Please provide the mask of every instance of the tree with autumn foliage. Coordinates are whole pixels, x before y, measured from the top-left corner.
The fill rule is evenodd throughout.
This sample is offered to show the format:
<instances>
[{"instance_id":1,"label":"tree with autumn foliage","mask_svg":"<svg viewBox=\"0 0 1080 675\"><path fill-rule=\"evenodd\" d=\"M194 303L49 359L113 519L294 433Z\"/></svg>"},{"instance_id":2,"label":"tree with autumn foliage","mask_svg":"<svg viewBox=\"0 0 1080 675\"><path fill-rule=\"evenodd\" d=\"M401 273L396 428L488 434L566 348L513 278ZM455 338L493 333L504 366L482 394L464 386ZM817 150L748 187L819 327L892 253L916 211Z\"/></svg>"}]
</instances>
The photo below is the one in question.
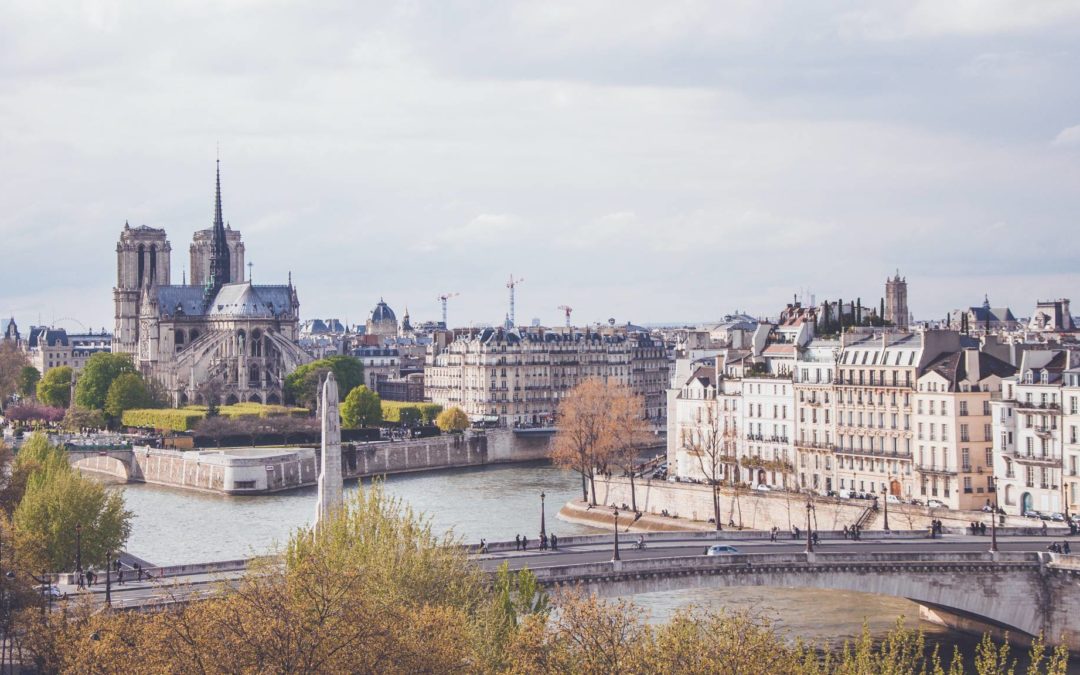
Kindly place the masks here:
<instances>
[{"instance_id":1,"label":"tree with autumn foliage","mask_svg":"<svg viewBox=\"0 0 1080 675\"><path fill-rule=\"evenodd\" d=\"M643 410L642 403L624 387L591 377L575 387L559 405L556 416L557 432L553 442L551 458L556 465L576 471L581 476L583 499L595 505L595 473L608 467L620 453L628 453L631 442L640 437L640 428L632 419Z\"/></svg>"},{"instance_id":2,"label":"tree with autumn foliage","mask_svg":"<svg viewBox=\"0 0 1080 675\"><path fill-rule=\"evenodd\" d=\"M611 413L613 450L611 454L611 462L629 476L630 483L631 509L637 513L635 479L640 463L641 448L648 444L653 438L643 414L644 410L642 398L634 395L624 388L620 388L612 398Z\"/></svg>"}]
</instances>

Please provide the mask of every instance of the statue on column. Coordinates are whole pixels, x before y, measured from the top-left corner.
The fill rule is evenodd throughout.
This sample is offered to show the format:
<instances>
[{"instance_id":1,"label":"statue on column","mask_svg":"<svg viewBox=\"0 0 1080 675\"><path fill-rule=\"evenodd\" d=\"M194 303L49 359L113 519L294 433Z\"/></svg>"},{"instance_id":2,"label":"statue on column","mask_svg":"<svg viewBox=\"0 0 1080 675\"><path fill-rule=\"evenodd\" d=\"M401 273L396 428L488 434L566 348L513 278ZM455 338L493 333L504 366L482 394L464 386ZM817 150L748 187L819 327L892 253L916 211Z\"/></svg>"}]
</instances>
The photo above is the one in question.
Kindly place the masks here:
<instances>
[{"instance_id":1,"label":"statue on column","mask_svg":"<svg viewBox=\"0 0 1080 675\"><path fill-rule=\"evenodd\" d=\"M318 500L316 518L316 528L343 507L343 487L338 387L333 372L329 372L323 384L319 397L319 412L321 420L321 464L318 482Z\"/></svg>"}]
</instances>

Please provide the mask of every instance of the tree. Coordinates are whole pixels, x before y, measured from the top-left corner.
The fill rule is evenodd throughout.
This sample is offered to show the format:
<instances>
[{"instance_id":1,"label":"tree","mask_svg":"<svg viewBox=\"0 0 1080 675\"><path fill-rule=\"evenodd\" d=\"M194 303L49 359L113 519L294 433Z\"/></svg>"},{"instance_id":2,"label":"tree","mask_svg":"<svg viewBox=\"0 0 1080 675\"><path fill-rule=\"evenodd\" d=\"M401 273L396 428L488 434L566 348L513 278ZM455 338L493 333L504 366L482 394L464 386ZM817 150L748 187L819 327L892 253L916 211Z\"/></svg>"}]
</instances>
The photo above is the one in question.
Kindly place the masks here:
<instances>
[{"instance_id":1,"label":"tree","mask_svg":"<svg viewBox=\"0 0 1080 675\"><path fill-rule=\"evenodd\" d=\"M12 340L0 340L0 408L19 388L19 380L22 369L30 365L26 354L21 351Z\"/></svg>"},{"instance_id":2,"label":"tree","mask_svg":"<svg viewBox=\"0 0 1080 675\"><path fill-rule=\"evenodd\" d=\"M141 375L135 372L125 372L117 376L109 387L104 406L104 412L114 419L118 420L125 410L154 407L155 402L148 389Z\"/></svg>"},{"instance_id":3,"label":"tree","mask_svg":"<svg viewBox=\"0 0 1080 675\"><path fill-rule=\"evenodd\" d=\"M643 416L644 404L642 398L633 395L625 388L620 388L614 393L611 405L611 417L613 440L612 462L622 470L630 478L631 508L637 513L635 479L638 468L641 449L650 439L649 427Z\"/></svg>"},{"instance_id":4,"label":"tree","mask_svg":"<svg viewBox=\"0 0 1080 675\"><path fill-rule=\"evenodd\" d=\"M72 406L67 409L63 421L63 426L65 430L75 432L84 429L100 429L104 428L106 423L104 416L101 411L91 410L77 406Z\"/></svg>"},{"instance_id":5,"label":"tree","mask_svg":"<svg viewBox=\"0 0 1080 675\"><path fill-rule=\"evenodd\" d=\"M341 415L343 426L353 429L378 425L382 420L382 414L381 399L378 394L372 391L367 386L361 385L354 388L349 392L341 406Z\"/></svg>"},{"instance_id":6,"label":"tree","mask_svg":"<svg viewBox=\"0 0 1080 675\"><path fill-rule=\"evenodd\" d=\"M303 364L285 378L284 392L287 402L305 406L314 411L317 404L320 383L328 371L333 371L339 387L339 396L344 397L356 387L363 383L363 363L354 356L336 355Z\"/></svg>"},{"instance_id":7,"label":"tree","mask_svg":"<svg viewBox=\"0 0 1080 675\"><path fill-rule=\"evenodd\" d=\"M595 505L595 483L594 476L596 469L605 466L610 459L614 448L614 438L612 420L613 387L596 378L589 378L575 387L562 401L557 410L556 426L558 430L554 439L551 457L555 464L578 472L582 480L583 499ZM592 496L590 501L590 487Z\"/></svg>"},{"instance_id":8,"label":"tree","mask_svg":"<svg viewBox=\"0 0 1080 675\"><path fill-rule=\"evenodd\" d=\"M698 467L711 489L715 524L716 531L722 529L720 506L719 487L723 480L726 467L731 461L725 429L719 411L718 402L714 399L702 401L704 408L704 419L694 426L683 428L680 441L684 449L696 459Z\"/></svg>"},{"instance_id":9,"label":"tree","mask_svg":"<svg viewBox=\"0 0 1080 675\"><path fill-rule=\"evenodd\" d=\"M303 406L313 411L317 408L321 384L327 374L332 369L326 364L316 366L317 361L300 367L286 378L284 388L286 402L297 405Z\"/></svg>"},{"instance_id":10,"label":"tree","mask_svg":"<svg viewBox=\"0 0 1080 675\"><path fill-rule=\"evenodd\" d=\"M26 398L33 397L36 393L37 384L41 378L40 372L33 366L27 365L21 368L18 378L17 389L21 397Z\"/></svg>"},{"instance_id":11,"label":"tree","mask_svg":"<svg viewBox=\"0 0 1080 675\"><path fill-rule=\"evenodd\" d=\"M73 372L71 366L61 366L49 369L37 385L37 397L40 402L46 405L55 407L66 408L71 404L71 387Z\"/></svg>"},{"instance_id":12,"label":"tree","mask_svg":"<svg viewBox=\"0 0 1080 675\"><path fill-rule=\"evenodd\" d=\"M76 384L75 399L76 403L83 407L93 409L104 409L109 389L116 378L122 374L136 372L130 355L125 353L115 353L99 352L91 356L87 361L81 372Z\"/></svg>"},{"instance_id":13,"label":"tree","mask_svg":"<svg viewBox=\"0 0 1080 675\"><path fill-rule=\"evenodd\" d=\"M454 406L441 412L436 419L435 423L438 428L445 433L458 433L462 432L468 428L470 424L469 418L466 414L460 407Z\"/></svg>"},{"instance_id":14,"label":"tree","mask_svg":"<svg viewBox=\"0 0 1080 675\"><path fill-rule=\"evenodd\" d=\"M101 484L84 477L71 467L62 449L51 445L42 434L35 434L21 450L16 465L17 469L29 469L24 493L15 510L13 520L17 545L21 547L21 556L29 565L54 570L69 570L74 568L76 543L75 526L81 524L82 558L84 565L103 566L107 553L119 552L129 536L131 513L124 508L122 493L108 490Z\"/></svg>"}]
</instances>

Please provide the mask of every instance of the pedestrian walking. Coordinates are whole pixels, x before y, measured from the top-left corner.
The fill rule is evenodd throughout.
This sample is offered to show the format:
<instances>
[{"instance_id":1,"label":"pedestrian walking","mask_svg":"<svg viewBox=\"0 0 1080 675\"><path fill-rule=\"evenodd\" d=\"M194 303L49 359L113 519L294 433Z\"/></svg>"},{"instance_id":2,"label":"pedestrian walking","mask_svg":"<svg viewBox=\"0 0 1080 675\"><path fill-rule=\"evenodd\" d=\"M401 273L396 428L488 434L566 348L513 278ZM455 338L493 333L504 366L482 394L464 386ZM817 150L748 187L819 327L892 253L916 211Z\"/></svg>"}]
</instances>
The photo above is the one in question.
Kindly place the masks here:
<instances>
[{"instance_id":1,"label":"pedestrian walking","mask_svg":"<svg viewBox=\"0 0 1080 675\"><path fill-rule=\"evenodd\" d=\"M123 580L123 571L121 567L117 572L118 585L123 585L124 581Z\"/></svg>"},{"instance_id":2,"label":"pedestrian walking","mask_svg":"<svg viewBox=\"0 0 1080 675\"><path fill-rule=\"evenodd\" d=\"M143 578L143 569L140 563L136 563L135 566L137 574L137 579L140 583Z\"/></svg>"},{"instance_id":3,"label":"pedestrian walking","mask_svg":"<svg viewBox=\"0 0 1080 675\"><path fill-rule=\"evenodd\" d=\"M556 533L552 533L550 537L551 543L551 549L553 550L557 550L557 546L558 540Z\"/></svg>"},{"instance_id":4,"label":"pedestrian walking","mask_svg":"<svg viewBox=\"0 0 1080 675\"><path fill-rule=\"evenodd\" d=\"M1071 553L1071 549L1070 545L1068 541L1064 541L1062 545L1063 552L1066 554L1070 554Z\"/></svg>"},{"instance_id":5,"label":"pedestrian walking","mask_svg":"<svg viewBox=\"0 0 1080 675\"><path fill-rule=\"evenodd\" d=\"M521 536L519 535L515 535L515 550L521 551Z\"/></svg>"},{"instance_id":6,"label":"pedestrian walking","mask_svg":"<svg viewBox=\"0 0 1080 675\"><path fill-rule=\"evenodd\" d=\"M528 541L526 536L522 536L521 543L521 548L522 552L527 550Z\"/></svg>"},{"instance_id":7,"label":"pedestrian walking","mask_svg":"<svg viewBox=\"0 0 1080 675\"><path fill-rule=\"evenodd\" d=\"M95 577L94 573L89 570L85 573L87 585L88 589L92 587Z\"/></svg>"},{"instance_id":8,"label":"pedestrian walking","mask_svg":"<svg viewBox=\"0 0 1080 675\"><path fill-rule=\"evenodd\" d=\"M843 525L843 536L846 541L849 537L849 529L847 525Z\"/></svg>"},{"instance_id":9,"label":"pedestrian walking","mask_svg":"<svg viewBox=\"0 0 1080 675\"><path fill-rule=\"evenodd\" d=\"M79 571L76 578L77 582L77 588L81 590L84 588L84 573L81 571Z\"/></svg>"}]
</instances>

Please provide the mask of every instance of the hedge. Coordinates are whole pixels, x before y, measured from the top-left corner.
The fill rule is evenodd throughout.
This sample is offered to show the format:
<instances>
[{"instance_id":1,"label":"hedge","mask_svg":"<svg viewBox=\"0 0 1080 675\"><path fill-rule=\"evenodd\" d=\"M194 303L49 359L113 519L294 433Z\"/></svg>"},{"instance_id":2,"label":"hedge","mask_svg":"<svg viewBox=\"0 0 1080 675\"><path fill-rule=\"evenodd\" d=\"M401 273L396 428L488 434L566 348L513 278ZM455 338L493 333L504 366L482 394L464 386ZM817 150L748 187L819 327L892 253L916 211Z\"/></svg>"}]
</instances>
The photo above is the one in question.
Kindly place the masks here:
<instances>
[{"instance_id":1,"label":"hedge","mask_svg":"<svg viewBox=\"0 0 1080 675\"><path fill-rule=\"evenodd\" d=\"M124 411L121 420L124 426L176 431L190 431L206 416L206 406L189 406L181 409L135 409ZM262 418L280 416L306 417L308 413L307 409L289 407L278 405L266 405L254 403L239 403L234 405L220 406L219 411L221 416L232 419L249 418Z\"/></svg>"},{"instance_id":2,"label":"hedge","mask_svg":"<svg viewBox=\"0 0 1080 675\"><path fill-rule=\"evenodd\" d=\"M158 430L181 431L190 431L205 415L205 411L199 411L187 409L134 409L124 411L121 418L122 424L129 427L149 428Z\"/></svg>"},{"instance_id":3,"label":"hedge","mask_svg":"<svg viewBox=\"0 0 1080 675\"><path fill-rule=\"evenodd\" d=\"M442 410L442 406L430 403L414 403L382 400L383 423L403 424L407 425L421 423L425 425L433 424L435 419Z\"/></svg>"}]
</instances>

